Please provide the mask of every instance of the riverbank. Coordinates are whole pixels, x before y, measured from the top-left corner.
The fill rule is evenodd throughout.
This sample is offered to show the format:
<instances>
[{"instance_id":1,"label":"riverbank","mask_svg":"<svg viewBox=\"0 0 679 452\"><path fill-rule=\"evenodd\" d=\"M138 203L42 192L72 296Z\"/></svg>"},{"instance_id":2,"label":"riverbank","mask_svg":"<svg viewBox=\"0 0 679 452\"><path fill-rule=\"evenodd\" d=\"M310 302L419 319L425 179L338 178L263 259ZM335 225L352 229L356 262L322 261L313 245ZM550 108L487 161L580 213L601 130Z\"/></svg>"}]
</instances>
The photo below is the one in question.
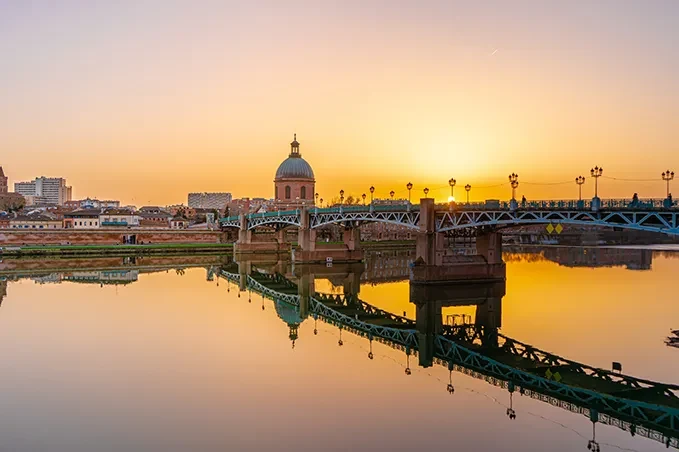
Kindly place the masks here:
<instances>
[{"instance_id":1,"label":"riverbank","mask_svg":"<svg viewBox=\"0 0 679 452\"><path fill-rule=\"evenodd\" d=\"M154 255L199 254L212 253L221 254L230 253L233 249L233 243L162 243L161 244L115 245L42 245L8 246L0 247L0 257L45 256L96 256L105 255L109 256L128 255Z\"/></svg>"},{"instance_id":2,"label":"riverbank","mask_svg":"<svg viewBox=\"0 0 679 452\"><path fill-rule=\"evenodd\" d=\"M158 243L160 244L112 245L107 244L93 245L41 245L7 246L0 247L0 257L47 256L115 256L138 255L152 255L211 254L230 254L233 250L233 243ZM378 242L361 242L364 249L372 250L377 249L383 250L402 249L408 249L414 247L414 241L382 241Z\"/></svg>"}]
</instances>

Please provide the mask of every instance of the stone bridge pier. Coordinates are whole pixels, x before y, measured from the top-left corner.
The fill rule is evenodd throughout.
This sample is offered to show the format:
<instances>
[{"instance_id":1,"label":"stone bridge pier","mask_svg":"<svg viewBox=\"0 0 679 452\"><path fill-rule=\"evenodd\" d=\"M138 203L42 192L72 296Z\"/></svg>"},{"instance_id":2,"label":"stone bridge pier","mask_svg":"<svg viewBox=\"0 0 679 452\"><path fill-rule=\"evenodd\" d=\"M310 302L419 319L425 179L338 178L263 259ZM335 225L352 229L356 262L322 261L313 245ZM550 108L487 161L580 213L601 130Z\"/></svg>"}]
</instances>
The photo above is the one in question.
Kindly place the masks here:
<instances>
[{"instance_id":1,"label":"stone bridge pier","mask_svg":"<svg viewBox=\"0 0 679 452\"><path fill-rule=\"evenodd\" d=\"M435 339L437 335L443 334L445 328L450 328L453 334L458 334L462 338L467 338L467 330L471 328L475 332L483 347L497 347L498 343L497 331L502 325L502 299L506 292L505 282L485 283L476 282L464 283L457 282L444 285L411 285L410 292L410 302L416 305L416 328L418 332L419 346L419 360L422 367L432 367L435 353ZM460 307L462 306L476 306L475 320L473 324L455 322L445 327L442 311L446 307Z\"/></svg>"},{"instance_id":2,"label":"stone bridge pier","mask_svg":"<svg viewBox=\"0 0 679 452\"><path fill-rule=\"evenodd\" d=\"M436 231L436 218L434 200L430 198L423 198L420 202L420 208L419 227L416 238L416 260L411 271L411 282L415 284L436 284L454 281L480 281L484 282L503 281L506 276L506 268L502 258L502 240L501 233L494 231L485 231L478 234L476 239L477 255L464 255L456 254L454 250L446 246L446 238L444 234Z\"/></svg>"},{"instance_id":3,"label":"stone bridge pier","mask_svg":"<svg viewBox=\"0 0 679 452\"><path fill-rule=\"evenodd\" d=\"M308 317L310 308L310 300L315 294L315 275L307 270L302 272L298 279L298 294L300 297L299 314L301 319L304 319Z\"/></svg>"},{"instance_id":4,"label":"stone bridge pier","mask_svg":"<svg viewBox=\"0 0 679 452\"><path fill-rule=\"evenodd\" d=\"M360 241L360 230L358 225L353 226L345 225L343 233L343 244L333 244L317 242L317 236L316 229L311 228L309 212L308 208L303 208L300 214L300 225L298 233L298 248L293 255L296 262L307 262L311 263L318 262L336 262L340 263L355 262L359 262L363 260L363 252Z\"/></svg>"},{"instance_id":5,"label":"stone bridge pier","mask_svg":"<svg viewBox=\"0 0 679 452\"><path fill-rule=\"evenodd\" d=\"M244 293L247 289L247 278L252 272L252 265L250 261L244 261L238 262L239 284L239 291Z\"/></svg>"},{"instance_id":6,"label":"stone bridge pier","mask_svg":"<svg viewBox=\"0 0 679 452\"><path fill-rule=\"evenodd\" d=\"M288 251L289 246L286 242L285 237L285 229L280 229L274 234L258 234L253 230L249 228L248 217L244 214L240 214L240 226L238 234L238 239L235 244L234 249L234 254L271 253L282 253Z\"/></svg>"}]
</instances>

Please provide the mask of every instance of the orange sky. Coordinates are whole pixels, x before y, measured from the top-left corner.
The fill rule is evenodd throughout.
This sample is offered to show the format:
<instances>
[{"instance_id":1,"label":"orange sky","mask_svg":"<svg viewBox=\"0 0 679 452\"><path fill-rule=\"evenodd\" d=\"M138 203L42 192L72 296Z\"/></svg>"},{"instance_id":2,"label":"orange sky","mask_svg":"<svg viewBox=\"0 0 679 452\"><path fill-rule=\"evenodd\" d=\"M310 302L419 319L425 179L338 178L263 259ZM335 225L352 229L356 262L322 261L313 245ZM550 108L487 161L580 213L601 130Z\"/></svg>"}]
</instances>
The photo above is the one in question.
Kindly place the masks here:
<instances>
[{"instance_id":1,"label":"orange sky","mask_svg":"<svg viewBox=\"0 0 679 452\"><path fill-rule=\"evenodd\" d=\"M341 189L358 196L374 184L380 197L393 190L405 198L405 184L412 180L416 199L426 185L440 201L448 197L447 179L454 176L458 182L457 199L463 198L462 185L473 184L472 199L509 198L510 187L479 188L504 183L511 171L520 174L519 194L531 198L576 198L575 177L600 164L608 177L655 180L651 182L600 181L602 197L664 196L666 190L659 173L676 164L679 135L679 56L676 23L679 3L658 1L634 5L617 2L549 6L539 2L491 2L477 7L448 1L406 2L292 2L278 3L220 2L197 7L187 2L93 4L74 1L58 8L47 4L31 8L20 3L0 7L0 57L9 70L0 70L0 160L11 183L42 175L67 177L76 197L115 198L135 205L185 203L189 191L230 191L236 196L272 196L274 170L287 155L293 132L297 132L302 154L314 167L319 195L329 200ZM593 187L588 179L584 194L591 196ZM566 182L562 185L529 185Z\"/></svg>"}]
</instances>

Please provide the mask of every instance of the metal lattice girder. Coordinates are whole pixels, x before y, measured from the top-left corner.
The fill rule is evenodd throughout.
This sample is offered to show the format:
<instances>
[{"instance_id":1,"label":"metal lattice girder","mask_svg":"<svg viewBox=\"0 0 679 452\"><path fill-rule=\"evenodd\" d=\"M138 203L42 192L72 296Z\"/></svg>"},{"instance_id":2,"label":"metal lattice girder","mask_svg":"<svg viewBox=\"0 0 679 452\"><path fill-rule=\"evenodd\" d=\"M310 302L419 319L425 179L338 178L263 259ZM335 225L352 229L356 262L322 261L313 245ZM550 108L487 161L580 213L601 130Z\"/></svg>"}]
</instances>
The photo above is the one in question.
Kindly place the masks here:
<instances>
[{"instance_id":1,"label":"metal lattice girder","mask_svg":"<svg viewBox=\"0 0 679 452\"><path fill-rule=\"evenodd\" d=\"M238 218L227 218L220 221L220 226L223 228L236 228L236 229L240 228L240 219Z\"/></svg>"},{"instance_id":2,"label":"metal lattice girder","mask_svg":"<svg viewBox=\"0 0 679 452\"><path fill-rule=\"evenodd\" d=\"M341 295L337 294L325 294L317 292L315 296L321 303L328 304L334 304L349 307L353 307L363 313L389 320L392 324L401 324L405 326L414 326L416 322L406 317L402 317L376 307L361 300L354 296Z\"/></svg>"},{"instance_id":3,"label":"metal lattice girder","mask_svg":"<svg viewBox=\"0 0 679 452\"><path fill-rule=\"evenodd\" d=\"M615 227L672 234L679 234L678 211L675 205L670 208L662 208L664 200L649 200L632 207L626 200L602 200L602 210L597 212L577 207L575 201L539 201L528 203L527 207L514 210L509 209L508 205L500 208L479 204L459 204L453 208L447 205L436 206L436 231L442 232L472 228L553 223ZM366 222L382 222L414 229L418 228L420 212L419 206L401 205L382 205L380 206L354 206L327 208L313 208L309 210L310 228L316 228L330 224L344 224L359 225ZM248 229L264 226L282 227L290 225L299 227L301 223L301 212L296 211L274 212L247 215ZM222 227L240 227L240 219L236 217L228 217L219 221Z\"/></svg>"},{"instance_id":4,"label":"metal lattice girder","mask_svg":"<svg viewBox=\"0 0 679 452\"><path fill-rule=\"evenodd\" d=\"M479 352L471 350L441 335L436 335L435 340L435 363L445 363L448 367L456 365L484 375L483 380L511 382L521 388L523 392L532 390L556 406L561 406L563 402L598 411L620 420L619 425L638 425L637 433L663 442L667 436L679 430L679 409L637 401L600 393L590 390L571 386L530 373L499 362ZM335 325L345 328L362 336L368 335L371 340L376 340L397 349L417 355L419 347L419 336L416 330L385 327L368 323L338 312L312 296L310 300L310 311L314 316ZM298 307L299 297L281 293L269 288L248 276L247 283L252 289L275 300L281 300ZM239 281L241 276L223 271L222 275L233 281ZM271 282L280 282L274 277L270 277ZM670 443L676 446L676 440L671 438ZM340 303L346 303L347 299L340 299Z\"/></svg>"},{"instance_id":5,"label":"metal lattice girder","mask_svg":"<svg viewBox=\"0 0 679 452\"><path fill-rule=\"evenodd\" d=\"M253 290L266 297L273 300L278 301L282 301L293 306L299 307L300 303L300 295L285 294L271 289L262 284L251 276L248 274L247 282L247 286Z\"/></svg>"},{"instance_id":6,"label":"metal lattice girder","mask_svg":"<svg viewBox=\"0 0 679 452\"><path fill-rule=\"evenodd\" d=\"M565 224L616 227L645 231L660 232L668 234L679 234L679 230L676 211L667 212L657 211L638 211L622 210L597 212L573 210L505 211L497 210L487 211L479 210L472 211L437 212L436 223L436 231L443 232L457 229L472 228L555 223Z\"/></svg>"},{"instance_id":7,"label":"metal lattice girder","mask_svg":"<svg viewBox=\"0 0 679 452\"><path fill-rule=\"evenodd\" d=\"M416 330L393 328L371 324L338 312L332 309L314 298L310 299L310 312L330 321L335 324L340 324L344 326L395 342L404 346L416 348L418 343Z\"/></svg>"},{"instance_id":8,"label":"metal lattice girder","mask_svg":"<svg viewBox=\"0 0 679 452\"><path fill-rule=\"evenodd\" d=\"M301 226L301 217L299 213L286 213L288 214L274 215L254 214L248 216L247 223L247 229L249 230L264 226Z\"/></svg>"},{"instance_id":9,"label":"metal lattice girder","mask_svg":"<svg viewBox=\"0 0 679 452\"><path fill-rule=\"evenodd\" d=\"M419 220L419 210L407 211L372 211L367 208L365 210L359 211L348 211L325 213L318 213L310 212L310 228L316 228L331 224L348 224L359 225L366 222L379 222L392 224L407 227L413 229L417 229Z\"/></svg>"},{"instance_id":10,"label":"metal lattice girder","mask_svg":"<svg viewBox=\"0 0 679 452\"><path fill-rule=\"evenodd\" d=\"M638 378L597 368L573 361L542 350L499 333L497 333L498 345L499 349L510 355L532 361L534 364L543 366L554 372L561 368L566 369L571 372L583 374L593 378L625 386L631 390L640 389L647 389L657 394L669 397L676 397L679 392L679 385L666 384ZM471 324L444 326L443 336L449 339L469 344L483 345L484 333L484 327Z\"/></svg>"},{"instance_id":11,"label":"metal lattice girder","mask_svg":"<svg viewBox=\"0 0 679 452\"><path fill-rule=\"evenodd\" d=\"M667 439L666 435L653 429L614 417L604 413L599 413L598 420L599 423L612 426L628 432L634 429L636 435L664 443ZM589 419L590 417L590 409L561 399L528 389L520 388L521 395L531 398L574 413L582 415ZM446 361L436 358L433 363L449 369L486 382L497 387L507 390L509 389L509 381L496 378L474 370L455 364L451 368L450 364ZM679 438L670 438L669 446L679 450Z\"/></svg>"},{"instance_id":12,"label":"metal lattice girder","mask_svg":"<svg viewBox=\"0 0 679 452\"><path fill-rule=\"evenodd\" d=\"M521 370L499 362L482 354L468 349L442 336L436 336L435 341L436 353L439 358L446 361L459 364L495 377L513 382L517 385L534 389L540 392L597 409L598 411L614 415L619 418L636 420L642 425L652 426L659 431L670 432L676 432L679 428L679 409L632 400L600 393L587 389L570 386Z\"/></svg>"}]
</instances>

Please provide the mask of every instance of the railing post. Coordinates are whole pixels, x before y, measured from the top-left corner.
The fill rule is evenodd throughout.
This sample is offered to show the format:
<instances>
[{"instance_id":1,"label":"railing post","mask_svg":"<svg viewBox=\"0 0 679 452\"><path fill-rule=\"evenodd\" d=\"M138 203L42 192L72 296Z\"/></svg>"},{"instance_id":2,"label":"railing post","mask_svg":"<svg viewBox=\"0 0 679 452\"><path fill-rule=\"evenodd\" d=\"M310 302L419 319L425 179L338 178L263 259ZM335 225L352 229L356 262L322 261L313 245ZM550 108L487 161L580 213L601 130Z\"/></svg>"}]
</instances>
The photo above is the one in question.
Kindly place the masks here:
<instances>
[{"instance_id":1,"label":"railing post","mask_svg":"<svg viewBox=\"0 0 679 452\"><path fill-rule=\"evenodd\" d=\"M591 205L591 209L593 212L597 212L600 210L601 206L601 199L597 196L596 196L592 198Z\"/></svg>"}]
</instances>

